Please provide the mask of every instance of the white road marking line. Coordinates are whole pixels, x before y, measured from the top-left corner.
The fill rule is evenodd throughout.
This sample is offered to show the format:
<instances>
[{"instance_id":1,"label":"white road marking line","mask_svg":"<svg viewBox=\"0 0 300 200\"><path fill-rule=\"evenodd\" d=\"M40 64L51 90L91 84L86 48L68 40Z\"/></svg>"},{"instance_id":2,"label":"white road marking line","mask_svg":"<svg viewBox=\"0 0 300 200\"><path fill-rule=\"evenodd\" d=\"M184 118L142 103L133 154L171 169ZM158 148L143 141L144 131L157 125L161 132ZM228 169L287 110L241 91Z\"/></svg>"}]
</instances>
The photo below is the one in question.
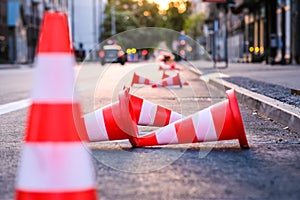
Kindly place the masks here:
<instances>
[{"instance_id":1,"label":"white road marking line","mask_svg":"<svg viewBox=\"0 0 300 200\"><path fill-rule=\"evenodd\" d=\"M31 100L29 99L25 99L23 100L17 101L1 105L0 106L0 115L1 115L11 112L22 109L27 107L31 104Z\"/></svg>"}]
</instances>

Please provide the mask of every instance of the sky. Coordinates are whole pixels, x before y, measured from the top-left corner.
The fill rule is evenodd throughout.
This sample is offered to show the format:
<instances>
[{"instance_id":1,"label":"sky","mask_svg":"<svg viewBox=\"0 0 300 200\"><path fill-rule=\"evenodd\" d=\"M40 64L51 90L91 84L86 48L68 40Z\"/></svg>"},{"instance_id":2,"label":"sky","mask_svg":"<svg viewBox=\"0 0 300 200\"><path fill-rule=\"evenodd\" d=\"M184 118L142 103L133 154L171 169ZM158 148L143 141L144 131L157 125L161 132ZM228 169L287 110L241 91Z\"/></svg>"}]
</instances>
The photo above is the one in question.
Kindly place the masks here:
<instances>
[{"instance_id":1,"label":"sky","mask_svg":"<svg viewBox=\"0 0 300 200\"><path fill-rule=\"evenodd\" d=\"M159 4L161 10L167 10L168 8L169 3L172 1L177 1L175 0L147 0L150 2L154 2L158 4Z\"/></svg>"}]
</instances>

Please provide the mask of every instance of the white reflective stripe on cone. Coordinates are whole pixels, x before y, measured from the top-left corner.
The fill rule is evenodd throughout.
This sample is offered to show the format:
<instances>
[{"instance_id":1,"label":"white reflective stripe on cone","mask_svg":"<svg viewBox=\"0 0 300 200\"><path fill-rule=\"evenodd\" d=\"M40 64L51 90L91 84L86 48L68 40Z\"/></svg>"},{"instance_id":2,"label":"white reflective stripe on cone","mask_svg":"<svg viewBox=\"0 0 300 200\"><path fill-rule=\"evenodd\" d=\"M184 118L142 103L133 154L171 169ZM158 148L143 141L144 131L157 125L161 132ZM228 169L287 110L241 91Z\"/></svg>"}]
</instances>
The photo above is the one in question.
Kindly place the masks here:
<instances>
[{"instance_id":1,"label":"white reflective stripe on cone","mask_svg":"<svg viewBox=\"0 0 300 200\"><path fill-rule=\"evenodd\" d=\"M166 81L167 85L173 85L173 77L169 78L168 78L164 81Z\"/></svg>"},{"instance_id":2,"label":"white reflective stripe on cone","mask_svg":"<svg viewBox=\"0 0 300 200\"><path fill-rule=\"evenodd\" d=\"M210 111L210 108L206 108L193 115L192 118L194 126L195 131L198 139L198 141L215 141L218 139L214 125L214 123L212 115Z\"/></svg>"},{"instance_id":3,"label":"white reflective stripe on cone","mask_svg":"<svg viewBox=\"0 0 300 200\"><path fill-rule=\"evenodd\" d=\"M171 124L166 126L162 128L161 128L156 131L156 138L158 142L158 144L177 144L178 142L178 140L176 130L174 124Z\"/></svg>"},{"instance_id":4,"label":"white reflective stripe on cone","mask_svg":"<svg viewBox=\"0 0 300 200\"><path fill-rule=\"evenodd\" d=\"M95 187L95 181L94 179L95 175L90 157L91 153L88 149L84 147L83 143L79 142L69 143L71 142L59 143L25 143L23 146L17 180L16 187L17 189L22 190L38 192L67 191L81 190L90 189Z\"/></svg>"},{"instance_id":5,"label":"white reflective stripe on cone","mask_svg":"<svg viewBox=\"0 0 300 200\"><path fill-rule=\"evenodd\" d=\"M139 119L138 124L141 125L153 125L155 119L155 115L157 110L157 105L155 105L152 103L148 101L143 99L143 101L142 105Z\"/></svg>"},{"instance_id":6,"label":"white reflective stripe on cone","mask_svg":"<svg viewBox=\"0 0 300 200\"><path fill-rule=\"evenodd\" d=\"M84 116L84 120L88 136L90 141L108 141L109 139L106 129L106 128L103 115L103 107L93 112L89 113ZM108 105L106 107L110 106L112 105Z\"/></svg>"},{"instance_id":7,"label":"white reflective stripe on cone","mask_svg":"<svg viewBox=\"0 0 300 200\"><path fill-rule=\"evenodd\" d=\"M39 53L36 57L34 64L36 68L33 82L34 88L32 92L32 98L34 102L48 103L65 102L72 102L74 97L74 88L75 84L74 75L75 74L74 69L75 64L74 55L70 53Z\"/></svg>"},{"instance_id":8,"label":"white reflective stripe on cone","mask_svg":"<svg viewBox=\"0 0 300 200\"><path fill-rule=\"evenodd\" d=\"M139 81L137 82L142 83L146 82L145 81L145 78L140 76L139 77Z\"/></svg>"},{"instance_id":9,"label":"white reflective stripe on cone","mask_svg":"<svg viewBox=\"0 0 300 200\"><path fill-rule=\"evenodd\" d=\"M178 120L183 118L184 117L180 114L176 112L172 111L171 114L170 118L169 123L172 123Z\"/></svg>"}]
</instances>

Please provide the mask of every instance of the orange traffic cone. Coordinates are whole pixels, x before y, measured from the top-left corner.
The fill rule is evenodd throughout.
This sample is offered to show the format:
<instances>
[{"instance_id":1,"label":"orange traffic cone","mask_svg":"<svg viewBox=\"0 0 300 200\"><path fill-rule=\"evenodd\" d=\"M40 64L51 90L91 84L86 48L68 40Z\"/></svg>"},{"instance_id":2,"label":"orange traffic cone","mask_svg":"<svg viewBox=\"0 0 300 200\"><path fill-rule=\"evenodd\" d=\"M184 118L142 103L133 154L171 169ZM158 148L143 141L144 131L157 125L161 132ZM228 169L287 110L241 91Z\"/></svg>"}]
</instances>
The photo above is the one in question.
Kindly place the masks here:
<instances>
[{"instance_id":1,"label":"orange traffic cone","mask_svg":"<svg viewBox=\"0 0 300 200\"><path fill-rule=\"evenodd\" d=\"M169 70L181 70L181 68L177 67L176 68L175 62L163 62L159 64L159 70L164 70L162 71Z\"/></svg>"},{"instance_id":2,"label":"orange traffic cone","mask_svg":"<svg viewBox=\"0 0 300 200\"><path fill-rule=\"evenodd\" d=\"M162 80L161 81L154 84L152 84L153 89L154 88L159 87L164 87L178 85L181 87L182 87L182 84L181 79L179 73L176 73L176 75L169 77L166 78Z\"/></svg>"},{"instance_id":3,"label":"orange traffic cone","mask_svg":"<svg viewBox=\"0 0 300 200\"><path fill-rule=\"evenodd\" d=\"M154 84L154 81L149 80L151 79L145 78L143 77L135 73L134 73L131 84L132 87L134 84L139 84L150 85Z\"/></svg>"},{"instance_id":4,"label":"orange traffic cone","mask_svg":"<svg viewBox=\"0 0 300 200\"><path fill-rule=\"evenodd\" d=\"M130 100L134 115L135 115L136 122L138 125L149 126L159 126L157 127L165 126L178 120L183 118L184 117L180 114L167 108L151 102L137 96L131 94L130 96Z\"/></svg>"},{"instance_id":5,"label":"orange traffic cone","mask_svg":"<svg viewBox=\"0 0 300 200\"><path fill-rule=\"evenodd\" d=\"M167 79L165 78L171 77L169 75L164 72L166 71L163 71L162 78L163 79ZM182 85L189 85L189 83L188 82L181 79Z\"/></svg>"},{"instance_id":6,"label":"orange traffic cone","mask_svg":"<svg viewBox=\"0 0 300 200\"><path fill-rule=\"evenodd\" d=\"M134 140L134 145L138 147L146 146L150 146L172 144L177 144L201 142L212 141L229 140L234 139L238 139L241 147L244 148L249 148L243 124L235 94L234 90L227 91L228 100L223 101L208 108L200 111L191 116L175 122L157 130L157 131L139 137Z\"/></svg>"},{"instance_id":7,"label":"orange traffic cone","mask_svg":"<svg viewBox=\"0 0 300 200\"><path fill-rule=\"evenodd\" d=\"M119 128L123 124L130 124L133 128L136 124L146 126L164 126L177 120L182 119L182 115L169 109L159 105L150 102L144 99L134 95L129 94L129 89L125 89L122 93L124 93L122 101L127 103L128 107L126 108L127 116L125 112L119 113L121 110L119 103L120 101L104 107L97 110L84 116L86 127L90 141L104 141L113 140L130 139L137 136L137 131L124 131L129 129L127 128ZM119 122L117 123L115 117L120 116ZM135 135L130 135L131 132Z\"/></svg>"},{"instance_id":8,"label":"orange traffic cone","mask_svg":"<svg viewBox=\"0 0 300 200\"><path fill-rule=\"evenodd\" d=\"M88 200L97 200L97 195L95 181L95 176L89 150L85 148L83 143L88 141L87 135L83 121L81 117L80 105L78 100L73 98L73 89L75 81L74 74L75 59L73 52L72 43L69 36L68 21L66 14L59 12L45 12L41 27L39 42L35 64L34 86L32 96L32 104L29 111L28 124L24 139L15 188L15 199L22 200L44 199L49 200L67 199Z\"/></svg>"},{"instance_id":9,"label":"orange traffic cone","mask_svg":"<svg viewBox=\"0 0 300 200\"><path fill-rule=\"evenodd\" d=\"M127 139L131 140L132 137L137 137L138 133L135 116L132 111L133 110L131 106L129 95L129 91L124 89L119 95L119 101L90 113L85 115L84 119L87 131L90 141L99 141L120 140Z\"/></svg>"}]
</instances>

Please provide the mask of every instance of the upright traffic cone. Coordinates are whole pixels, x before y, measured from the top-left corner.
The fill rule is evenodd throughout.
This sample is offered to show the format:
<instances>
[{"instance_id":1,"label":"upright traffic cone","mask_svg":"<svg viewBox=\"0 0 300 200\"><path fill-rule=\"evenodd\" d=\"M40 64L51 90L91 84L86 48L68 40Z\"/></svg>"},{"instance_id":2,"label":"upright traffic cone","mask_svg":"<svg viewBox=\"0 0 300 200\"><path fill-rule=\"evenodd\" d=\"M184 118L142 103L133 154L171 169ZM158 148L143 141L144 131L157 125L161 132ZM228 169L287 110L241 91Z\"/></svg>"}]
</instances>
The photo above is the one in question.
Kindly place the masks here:
<instances>
[{"instance_id":1,"label":"upright traffic cone","mask_svg":"<svg viewBox=\"0 0 300 200\"><path fill-rule=\"evenodd\" d=\"M151 80L147 78L145 78L139 75L134 72L133 78L132 79L131 86L133 86L135 84L139 84L150 85L154 84L154 81Z\"/></svg>"},{"instance_id":2,"label":"upright traffic cone","mask_svg":"<svg viewBox=\"0 0 300 200\"><path fill-rule=\"evenodd\" d=\"M170 77L168 74L167 75L165 71L163 71L162 78L162 79L166 79L166 78ZM182 79L181 80L182 85L188 85L190 84L186 81Z\"/></svg>"},{"instance_id":3,"label":"upright traffic cone","mask_svg":"<svg viewBox=\"0 0 300 200\"><path fill-rule=\"evenodd\" d=\"M35 62L34 87L32 93L32 104L29 110L28 122L21 153L15 188L15 199L22 200L32 200L36 199L57 200L69 199L84 200L97 200L94 169L90 156L90 151L84 147L84 143L88 141L87 135L83 121L81 117L80 104L78 99L73 100L74 84L75 83L74 72L75 60L73 52L72 43L69 36L68 21L66 14L59 12L50 12L45 12L41 27L39 42Z\"/></svg>"},{"instance_id":4,"label":"upright traffic cone","mask_svg":"<svg viewBox=\"0 0 300 200\"><path fill-rule=\"evenodd\" d=\"M169 77L166 78L162 80L161 81L154 84L152 84L152 86L153 88L160 87L174 86L178 85L178 86L182 87L182 84L181 79L179 73L176 73L176 75Z\"/></svg>"},{"instance_id":5,"label":"upright traffic cone","mask_svg":"<svg viewBox=\"0 0 300 200\"><path fill-rule=\"evenodd\" d=\"M177 144L201 142L227 140L238 139L241 147L244 148L249 148L243 124L235 94L235 90L230 90L226 92L228 99L224 101L214 105L206 109L200 111L191 116L175 122L148 134L139 137L134 140L134 145L138 147L146 146L150 146L172 144Z\"/></svg>"},{"instance_id":6,"label":"upright traffic cone","mask_svg":"<svg viewBox=\"0 0 300 200\"><path fill-rule=\"evenodd\" d=\"M102 141L115 140L130 139L137 136L137 131L124 131L129 129L127 128L120 128L119 126L123 124L131 125L131 127L135 127L136 124L146 126L164 126L177 120L182 119L182 115L176 112L164 107L150 102L142 98L129 93L129 89L125 89L122 93L124 93L122 101L128 103L122 105L127 105L126 109L127 115L125 112L119 113L121 111L120 106L120 101L104 107L92 112L85 115L84 119L88 135L91 141ZM120 115L119 123L116 123L116 117ZM130 133L134 133L134 135L130 135ZM132 128L128 130L134 130Z\"/></svg>"}]
</instances>

